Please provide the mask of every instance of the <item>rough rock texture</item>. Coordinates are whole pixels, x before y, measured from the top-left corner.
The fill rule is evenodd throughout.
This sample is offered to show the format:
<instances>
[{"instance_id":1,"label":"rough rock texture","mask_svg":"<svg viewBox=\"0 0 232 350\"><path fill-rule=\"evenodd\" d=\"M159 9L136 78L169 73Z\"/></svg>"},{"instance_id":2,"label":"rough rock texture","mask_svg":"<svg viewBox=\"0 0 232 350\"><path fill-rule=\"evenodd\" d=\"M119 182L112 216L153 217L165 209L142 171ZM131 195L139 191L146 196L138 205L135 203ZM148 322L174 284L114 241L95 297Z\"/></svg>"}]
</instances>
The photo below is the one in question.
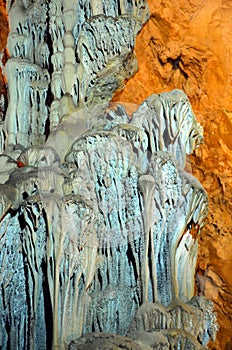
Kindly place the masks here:
<instances>
[{"instance_id":1,"label":"rough rock texture","mask_svg":"<svg viewBox=\"0 0 232 350\"><path fill-rule=\"evenodd\" d=\"M137 67L133 49L136 35L147 18L148 11L144 1L118 1L116 6L103 1L43 1L18 0L7 2L11 30L7 45L9 57L4 69L8 84L8 109L3 108L4 125L1 130L1 163L6 170L1 176L1 246L1 343L4 349L32 348L37 349L62 348L64 343L79 337L83 332L104 331L125 334L139 306L148 301L168 307L167 316L151 319L152 331L164 330L147 343L143 340L150 328L145 326L136 344L146 343L147 349L161 341L160 348L183 346L188 349L203 348L217 329L212 309L198 299L194 301L195 315L191 307L177 307L171 303L177 298L186 304L192 298L194 291L194 275L197 251L196 235L202 227L207 211L207 197L201 185L191 176L183 171L187 154L191 153L202 140L202 129L196 122L187 98L181 91L174 91L170 94L152 95L136 111L131 122L124 110L118 106L115 111L102 109L90 112L87 107L100 102L107 103L116 89L123 85L123 81L134 73ZM163 69L163 82L168 67L178 75L172 79L180 79L183 88L189 93L183 79L187 80L191 73L184 73L182 51L172 58L165 54L155 40L150 45ZM210 269L207 274L198 276L199 289L203 291L209 279L220 285L220 281ZM77 113L75 134L69 119L70 113L84 109L82 117ZM196 331L189 328L189 320L200 327ZM156 26L156 16L152 16L151 22ZM201 95L194 90L195 101ZM191 331L199 335L199 339L193 338ZM168 41L167 35L163 40L165 48ZM166 327L166 320L173 329ZM170 31L167 25L164 35ZM43 142L48 136L46 147ZM144 319L151 317L145 313Z\"/></svg>"},{"instance_id":2,"label":"rough rock texture","mask_svg":"<svg viewBox=\"0 0 232 350\"><path fill-rule=\"evenodd\" d=\"M210 338L214 339L217 327L211 303L201 298L194 298L194 277L197 254L197 236L203 226L207 213L207 196L200 184L194 177L184 171L186 154L191 153L202 138L202 130L196 120L186 95L181 91L175 90L169 93L153 95L140 106L131 119L122 105L111 109L101 108L101 114L96 114L96 109L89 109L87 114L80 112L73 115L48 137L48 144L43 148L34 146L22 151L17 161L21 166L12 170L2 189L1 196L2 220L0 226L0 280L1 288L0 301L1 343L4 350L31 347L35 349L63 349L65 345L92 331L126 334L143 344L142 335L137 339L137 333L154 332L154 336L147 345L147 349L152 349L151 344L160 342L160 350L170 345L172 350L182 345L187 349L204 349ZM63 147L67 146L66 151L55 147L60 141L61 129L64 135L71 133L75 134L71 147L64 142ZM96 341L103 346L108 345L103 341ZM140 305L142 309L134 316Z\"/></svg>"},{"instance_id":3,"label":"rough rock texture","mask_svg":"<svg viewBox=\"0 0 232 350\"><path fill-rule=\"evenodd\" d=\"M5 81L3 76L2 67L6 60L6 49L5 51L6 46L8 31L8 22L5 3L4 1L0 1L0 59L1 57L0 66L0 95L1 93L0 102L0 130L2 130L2 120L6 111L7 104L6 100L6 88ZM2 148L2 145L0 145L0 148Z\"/></svg>"},{"instance_id":4,"label":"rough rock texture","mask_svg":"<svg viewBox=\"0 0 232 350\"><path fill-rule=\"evenodd\" d=\"M67 346L67 350L109 350L107 349L116 350L124 349L127 350L141 350L142 348L136 344L136 343L129 339L125 337L117 335L104 333L102 332L94 332L83 336L77 340L72 342Z\"/></svg>"},{"instance_id":5,"label":"rough rock texture","mask_svg":"<svg viewBox=\"0 0 232 350\"><path fill-rule=\"evenodd\" d=\"M26 147L30 145L42 144L50 131L54 129L64 117L70 114L77 106L82 107L95 103L109 102L115 90L123 85L125 79L130 77L137 69L137 62L133 50L136 36L142 25L147 20L149 11L147 5L144 1L137 3L127 3L123 1L109 6L100 1L80 1L74 2L57 0L49 2L42 0L35 2L19 0L13 2L7 1L7 10L9 14L9 21L10 31L7 42L7 49L10 56L5 66L5 73L8 90L8 106L3 130L6 146L20 144Z\"/></svg>"},{"instance_id":6,"label":"rough rock texture","mask_svg":"<svg viewBox=\"0 0 232 350\"><path fill-rule=\"evenodd\" d=\"M209 212L208 221L200 239L198 263L197 286L198 291L215 301L220 326L220 330L217 337L217 345L213 344L212 349L232 349L232 311L231 307L232 303L232 221L231 217L232 205L232 179L231 175L232 161L232 145L231 141L232 127L232 99L231 95L232 85L231 73L232 59L232 40L231 36L232 26L232 10L230 1L212 0L182 0L178 1L164 0L148 1L152 16L139 35L136 45L136 52L138 59L139 71L132 79L128 81L123 92L115 96L113 100L135 103L139 103L153 92L166 91L175 88L182 88L189 97L195 112L204 129L204 144L191 158L191 170L204 186L209 196Z\"/></svg>"},{"instance_id":7,"label":"rough rock texture","mask_svg":"<svg viewBox=\"0 0 232 350\"><path fill-rule=\"evenodd\" d=\"M137 312L135 317L130 326L127 334L133 339L140 339L142 334L150 332L153 333L154 338L159 332L166 338L166 342L170 341L170 346L172 343L169 338L173 338L174 345L173 350L179 347L185 349L203 349L207 344L210 337L214 337L214 322L211 324L211 315L213 308L213 304L208 300L201 296L202 297L194 297L185 304L178 299L174 299L171 304L165 307L158 303L154 304L146 302L141 305ZM179 336L179 340L175 341L174 338Z\"/></svg>"}]
</instances>

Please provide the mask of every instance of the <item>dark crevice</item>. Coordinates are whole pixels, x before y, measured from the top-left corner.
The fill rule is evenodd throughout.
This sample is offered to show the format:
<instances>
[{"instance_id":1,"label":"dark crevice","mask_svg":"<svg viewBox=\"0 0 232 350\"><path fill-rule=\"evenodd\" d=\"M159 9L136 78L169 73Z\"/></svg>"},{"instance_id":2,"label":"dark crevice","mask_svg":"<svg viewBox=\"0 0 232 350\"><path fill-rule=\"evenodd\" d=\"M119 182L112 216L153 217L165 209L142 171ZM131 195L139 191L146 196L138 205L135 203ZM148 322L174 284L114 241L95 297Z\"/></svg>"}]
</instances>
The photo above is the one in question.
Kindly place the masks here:
<instances>
[{"instance_id":1,"label":"dark crevice","mask_svg":"<svg viewBox=\"0 0 232 350\"><path fill-rule=\"evenodd\" d=\"M118 16L122 15L121 10L120 4L120 0L117 1L118 9Z\"/></svg>"},{"instance_id":2,"label":"dark crevice","mask_svg":"<svg viewBox=\"0 0 232 350\"><path fill-rule=\"evenodd\" d=\"M176 70L178 69L182 75L183 75L186 80L188 77L187 73L180 67L180 63L182 62L181 59L181 57L179 56L175 59L169 57L167 60L167 62L171 64L173 69Z\"/></svg>"},{"instance_id":3,"label":"dark crevice","mask_svg":"<svg viewBox=\"0 0 232 350\"><path fill-rule=\"evenodd\" d=\"M100 270L98 268L98 274L97 272L98 278L98 280L100 285L100 289L102 289L103 282Z\"/></svg>"},{"instance_id":4,"label":"dark crevice","mask_svg":"<svg viewBox=\"0 0 232 350\"><path fill-rule=\"evenodd\" d=\"M101 332L102 332L101 322L100 321L98 316L95 318L97 319L98 331Z\"/></svg>"},{"instance_id":5,"label":"dark crevice","mask_svg":"<svg viewBox=\"0 0 232 350\"><path fill-rule=\"evenodd\" d=\"M118 309L116 312L116 323L118 327L120 323L119 313Z\"/></svg>"},{"instance_id":6,"label":"dark crevice","mask_svg":"<svg viewBox=\"0 0 232 350\"><path fill-rule=\"evenodd\" d=\"M171 144L172 144L172 140L171 140L169 135L168 128L166 127L163 133L163 139L166 147Z\"/></svg>"},{"instance_id":7,"label":"dark crevice","mask_svg":"<svg viewBox=\"0 0 232 350\"><path fill-rule=\"evenodd\" d=\"M41 266L44 278L43 279L43 283L42 288L43 286L44 302L44 310L45 316L44 314L45 319L46 331L46 349L48 350L52 349L53 329L53 316L51 300L49 289L49 286L47 272L47 266L44 260L43 259Z\"/></svg>"},{"instance_id":8,"label":"dark crevice","mask_svg":"<svg viewBox=\"0 0 232 350\"><path fill-rule=\"evenodd\" d=\"M25 190L22 194L22 196L24 200L28 198L29 196L29 195Z\"/></svg>"},{"instance_id":9,"label":"dark crevice","mask_svg":"<svg viewBox=\"0 0 232 350\"><path fill-rule=\"evenodd\" d=\"M26 226L25 221L23 214L20 213L18 217L18 221L20 226L21 231L23 231L24 230Z\"/></svg>"},{"instance_id":10,"label":"dark crevice","mask_svg":"<svg viewBox=\"0 0 232 350\"><path fill-rule=\"evenodd\" d=\"M26 343L27 341L27 345L26 349L30 350L30 343L33 338L33 329L32 331L33 325L32 327L33 321L33 313L32 306L30 300L30 291L29 280L30 282L29 273L29 269L28 265L29 265L27 257L27 251L26 253L25 249L22 249L23 260L24 262L23 266L25 282L25 295L26 299L25 302L27 309L28 320L27 325L27 338Z\"/></svg>"},{"instance_id":11,"label":"dark crevice","mask_svg":"<svg viewBox=\"0 0 232 350\"><path fill-rule=\"evenodd\" d=\"M147 137L147 153L148 151L151 155L152 153L151 141L150 137L151 137L148 131L146 130L144 130L145 133Z\"/></svg>"},{"instance_id":12,"label":"dark crevice","mask_svg":"<svg viewBox=\"0 0 232 350\"><path fill-rule=\"evenodd\" d=\"M161 60L159 56L157 56L159 62L162 67L164 67L165 63Z\"/></svg>"},{"instance_id":13,"label":"dark crevice","mask_svg":"<svg viewBox=\"0 0 232 350\"><path fill-rule=\"evenodd\" d=\"M129 265L132 265L133 267L134 274L136 282L138 279L138 272L137 270L136 263L132 248L130 243L128 243L128 247L127 252L126 252Z\"/></svg>"},{"instance_id":14,"label":"dark crevice","mask_svg":"<svg viewBox=\"0 0 232 350\"><path fill-rule=\"evenodd\" d=\"M49 29L50 29L49 16L49 9L47 9L46 26L46 30L44 36L44 41L47 45L49 49L48 67L46 67L48 71L50 78L50 82L52 79L52 74L54 70L53 67L52 61L51 61L53 53L53 42ZM51 91L51 83L49 83L48 90L47 89L46 103L48 114L48 116L45 123L45 128L44 133L46 141L50 133L50 118L49 113L51 105L54 99L54 97Z\"/></svg>"},{"instance_id":15,"label":"dark crevice","mask_svg":"<svg viewBox=\"0 0 232 350\"><path fill-rule=\"evenodd\" d=\"M45 128L44 133L45 135L45 139L46 141L50 133L50 120L51 119L47 118L45 124ZM49 94L48 95L49 97Z\"/></svg>"}]
</instances>

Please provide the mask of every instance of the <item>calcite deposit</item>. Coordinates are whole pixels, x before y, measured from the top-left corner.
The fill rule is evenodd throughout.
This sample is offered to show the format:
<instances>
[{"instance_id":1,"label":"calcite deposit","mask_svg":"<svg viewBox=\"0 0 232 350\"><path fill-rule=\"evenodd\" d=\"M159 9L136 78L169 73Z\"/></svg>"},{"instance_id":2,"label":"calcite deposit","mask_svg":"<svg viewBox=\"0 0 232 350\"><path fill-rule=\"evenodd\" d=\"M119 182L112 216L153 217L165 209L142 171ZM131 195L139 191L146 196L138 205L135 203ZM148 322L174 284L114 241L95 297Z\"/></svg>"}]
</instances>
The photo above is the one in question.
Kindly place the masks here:
<instances>
[{"instance_id":1,"label":"calcite deposit","mask_svg":"<svg viewBox=\"0 0 232 350\"><path fill-rule=\"evenodd\" d=\"M152 94L130 113L124 105L110 103L114 94L138 68L134 50L136 36L150 16L147 1L67 1L37 1L17 0L7 2L10 30L7 42L8 61L3 63L3 71L7 84L8 98L2 109L1 148L0 227L0 341L2 349L64 349L105 348L111 345L115 348L148 349L206 349L210 339L214 342L218 327L212 302L203 296L194 296L195 275L199 234L204 226L208 211L208 197L202 185L190 174L186 172L186 158L200 146L203 140L203 129L196 119L187 96L183 91L176 89L167 93ZM208 270L208 277L220 284L220 280ZM203 275L199 276L199 286L203 291ZM176 70L179 66L179 58L171 64Z\"/></svg>"},{"instance_id":2,"label":"calcite deposit","mask_svg":"<svg viewBox=\"0 0 232 350\"><path fill-rule=\"evenodd\" d=\"M188 169L200 180L209 195L209 213L206 225L199 240L198 268L196 281L198 292L214 300L220 325L220 330L217 337L217 343L212 345L212 349L230 349L232 345L232 321L231 317L232 289L231 273L232 269L232 220L231 216L232 206L232 145L231 141L232 129L231 71L232 63L232 43L231 38L232 24L232 9L230 1L209 0L151 1L149 3L151 15L149 20L139 35L136 44L136 51L139 69L135 76L127 82L125 89L114 97L114 101L125 101L133 103L140 103L152 93L157 93L161 91L169 91L174 88L182 89L188 96L198 119L204 128L204 144L194 152L194 156L189 159Z\"/></svg>"}]
</instances>

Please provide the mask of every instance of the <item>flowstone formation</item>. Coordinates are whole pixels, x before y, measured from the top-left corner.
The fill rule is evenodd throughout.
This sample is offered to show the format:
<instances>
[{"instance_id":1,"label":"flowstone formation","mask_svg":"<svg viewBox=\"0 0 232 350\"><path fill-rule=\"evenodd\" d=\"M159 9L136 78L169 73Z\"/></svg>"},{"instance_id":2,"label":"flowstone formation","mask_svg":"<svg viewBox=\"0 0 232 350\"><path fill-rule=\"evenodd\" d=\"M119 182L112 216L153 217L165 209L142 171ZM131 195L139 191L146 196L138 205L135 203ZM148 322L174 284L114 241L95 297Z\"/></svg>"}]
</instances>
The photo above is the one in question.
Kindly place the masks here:
<instances>
[{"instance_id":1,"label":"flowstone formation","mask_svg":"<svg viewBox=\"0 0 232 350\"><path fill-rule=\"evenodd\" d=\"M1 124L1 165L0 206L1 212L0 235L0 349L123 349L205 349L210 338L214 339L217 325L212 303L203 297L194 296L194 278L197 255L197 238L207 214L207 196L199 182L185 171L186 157L203 141L202 128L197 122L186 95L178 90L148 97L130 116L126 106L109 104L115 90L122 87L124 81L137 70L135 55L133 51L136 35L149 16L146 1L37 1L15 0L7 3L10 25L8 44L9 58L4 69L8 85L8 107Z\"/></svg>"}]
</instances>

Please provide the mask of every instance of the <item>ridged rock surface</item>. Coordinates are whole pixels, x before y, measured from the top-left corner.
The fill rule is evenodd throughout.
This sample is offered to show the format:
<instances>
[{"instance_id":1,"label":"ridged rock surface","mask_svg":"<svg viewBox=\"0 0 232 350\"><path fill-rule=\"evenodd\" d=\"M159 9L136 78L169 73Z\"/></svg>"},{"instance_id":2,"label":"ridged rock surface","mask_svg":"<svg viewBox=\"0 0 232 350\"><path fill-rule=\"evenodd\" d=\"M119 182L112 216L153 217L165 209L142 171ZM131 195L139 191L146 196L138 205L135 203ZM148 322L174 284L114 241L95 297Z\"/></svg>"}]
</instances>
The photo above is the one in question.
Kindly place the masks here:
<instances>
[{"instance_id":1,"label":"ridged rock surface","mask_svg":"<svg viewBox=\"0 0 232 350\"><path fill-rule=\"evenodd\" d=\"M209 210L208 223L201 234L198 260L197 287L200 293L213 300L216 306L220 328L213 349L232 349L232 229L231 218L232 202L231 198L232 188L231 168L232 164L232 94L232 76L231 72L232 60L232 7L230 1L212 0L181 0L177 1L167 0L149 0L149 5L151 12L151 17L137 38L136 51L138 59L139 71L127 84L123 92L116 94L113 100L139 103L152 93L157 93L175 88L183 89L192 103L193 109L204 129L205 142L190 160L193 174L201 181L209 196Z\"/></svg>"},{"instance_id":2,"label":"ridged rock surface","mask_svg":"<svg viewBox=\"0 0 232 350\"><path fill-rule=\"evenodd\" d=\"M8 33L8 23L6 11L4 1L0 0L0 56L3 62L4 62L4 49L6 46L7 37ZM6 94L6 89L3 77L1 66L1 61L0 64L0 92ZM4 100L2 96L0 99L0 124L2 119L5 110L4 109Z\"/></svg>"}]
</instances>

